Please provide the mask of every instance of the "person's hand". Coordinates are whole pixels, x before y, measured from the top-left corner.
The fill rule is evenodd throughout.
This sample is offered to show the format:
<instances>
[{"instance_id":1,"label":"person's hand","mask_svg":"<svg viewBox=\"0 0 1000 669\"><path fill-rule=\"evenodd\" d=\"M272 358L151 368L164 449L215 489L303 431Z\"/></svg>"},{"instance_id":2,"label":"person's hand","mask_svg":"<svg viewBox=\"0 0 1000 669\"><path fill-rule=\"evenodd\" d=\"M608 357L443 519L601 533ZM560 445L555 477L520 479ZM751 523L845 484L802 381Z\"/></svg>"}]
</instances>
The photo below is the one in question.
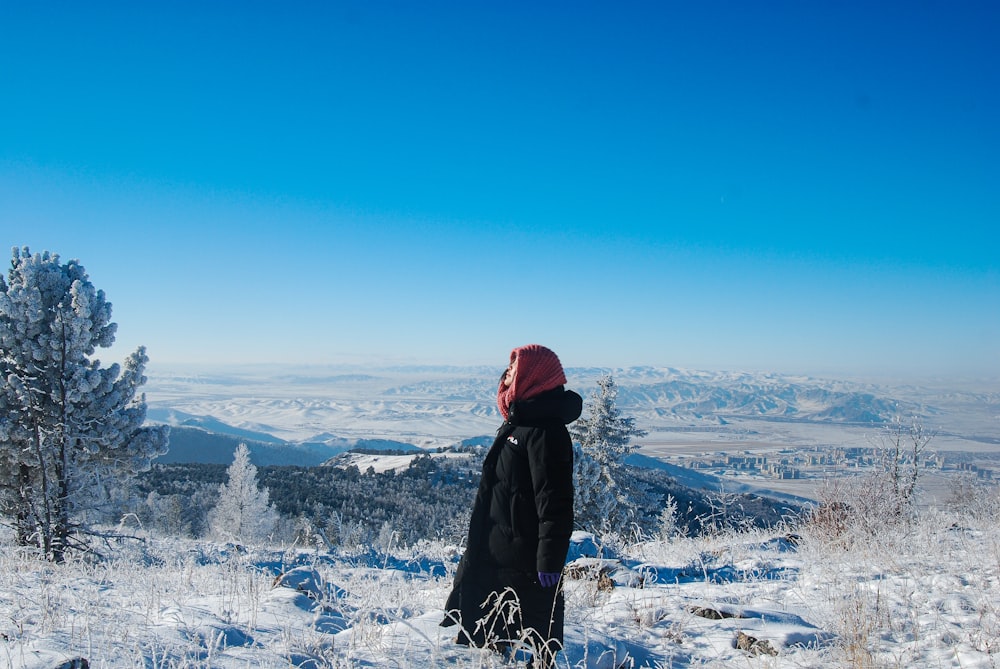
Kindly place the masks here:
<instances>
[{"instance_id":1,"label":"person's hand","mask_svg":"<svg viewBox=\"0 0 1000 669\"><path fill-rule=\"evenodd\" d=\"M558 583L561 576L561 572L538 572L537 574L539 583L545 588L554 587Z\"/></svg>"}]
</instances>

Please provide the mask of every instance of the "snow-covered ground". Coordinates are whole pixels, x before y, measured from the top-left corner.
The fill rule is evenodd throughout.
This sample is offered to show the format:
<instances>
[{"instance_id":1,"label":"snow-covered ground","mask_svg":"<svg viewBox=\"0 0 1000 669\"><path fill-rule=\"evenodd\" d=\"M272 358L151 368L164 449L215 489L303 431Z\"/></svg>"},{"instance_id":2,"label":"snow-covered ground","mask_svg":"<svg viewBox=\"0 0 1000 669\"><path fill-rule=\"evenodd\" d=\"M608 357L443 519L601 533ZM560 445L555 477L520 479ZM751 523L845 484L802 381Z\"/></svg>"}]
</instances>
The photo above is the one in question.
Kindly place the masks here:
<instances>
[{"instance_id":1,"label":"snow-covered ground","mask_svg":"<svg viewBox=\"0 0 1000 669\"><path fill-rule=\"evenodd\" d=\"M411 465L417 454L390 455L380 454L350 453L344 453L335 458L336 465L341 467L356 466L360 472L365 472L370 469L378 474L388 471L399 471L404 470ZM437 458L458 459L464 458L461 454L453 453L437 454Z\"/></svg>"},{"instance_id":2,"label":"snow-covered ground","mask_svg":"<svg viewBox=\"0 0 1000 669\"><path fill-rule=\"evenodd\" d=\"M1000 529L995 519L997 499L978 500L980 513L925 511L917 524L892 526L875 536L839 535L810 526L769 534L734 532L711 537L648 541L622 549L604 548L600 558L590 535L576 535L565 581L567 596L567 644L558 667L760 667L787 669L810 667L925 667L986 668L1000 665ZM16 550L5 536L0 544L0 667L27 669L69 668L74 658L84 658L92 668L244 667L512 667L493 653L454 645L454 630L438 626L458 555L457 548L431 543L389 553L270 547L245 548L158 538L102 545L102 557L53 565Z\"/></svg>"}]
</instances>

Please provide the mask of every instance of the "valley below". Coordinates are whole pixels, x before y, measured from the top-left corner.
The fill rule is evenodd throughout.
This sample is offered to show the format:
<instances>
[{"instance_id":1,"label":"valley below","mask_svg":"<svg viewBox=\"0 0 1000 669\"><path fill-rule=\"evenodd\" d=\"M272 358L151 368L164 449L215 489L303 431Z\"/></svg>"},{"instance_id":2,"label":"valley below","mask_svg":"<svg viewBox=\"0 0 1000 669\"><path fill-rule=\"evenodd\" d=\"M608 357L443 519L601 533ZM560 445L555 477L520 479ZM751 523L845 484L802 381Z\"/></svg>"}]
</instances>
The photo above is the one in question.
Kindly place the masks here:
<instances>
[{"instance_id":1,"label":"valley below","mask_svg":"<svg viewBox=\"0 0 1000 669\"><path fill-rule=\"evenodd\" d=\"M878 450L886 446L896 419L898 428L917 425L931 438L923 452L922 502L944 500L956 475L985 482L1000 481L1000 395L987 382L953 381L882 383L773 374L693 371L668 368L641 367L615 370L595 368L567 370L570 387L583 395L585 409L599 377L610 373L619 387L618 408L647 433L635 441L641 465L664 463L691 473L711 475L727 485L814 499L826 481L858 473L874 465ZM214 433L291 448L305 444L332 455L362 445L391 449L405 446L431 453L466 442L488 442L501 422L495 406L496 369L479 367L287 368L255 367L152 370L146 390L150 421L197 428Z\"/></svg>"}]
</instances>

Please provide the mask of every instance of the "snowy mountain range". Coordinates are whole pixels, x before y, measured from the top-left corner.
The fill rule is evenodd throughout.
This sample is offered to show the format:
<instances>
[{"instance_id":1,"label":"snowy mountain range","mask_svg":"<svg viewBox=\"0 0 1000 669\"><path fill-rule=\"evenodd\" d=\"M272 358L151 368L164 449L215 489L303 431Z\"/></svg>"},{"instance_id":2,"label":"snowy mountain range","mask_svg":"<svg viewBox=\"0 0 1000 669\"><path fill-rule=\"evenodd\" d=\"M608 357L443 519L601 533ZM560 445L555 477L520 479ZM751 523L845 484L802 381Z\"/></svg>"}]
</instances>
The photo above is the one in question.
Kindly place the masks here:
<instances>
[{"instance_id":1,"label":"snowy mountain range","mask_svg":"<svg viewBox=\"0 0 1000 669\"><path fill-rule=\"evenodd\" d=\"M501 421L494 402L498 371L490 367L419 367L347 368L318 367L301 369L254 367L151 372L146 391L150 421L176 426L172 447L175 455L192 429L226 437L231 442L245 440L276 454L267 460L279 465L283 451L295 462L328 457L359 446L397 450L408 445L430 450L493 434ZM824 430L821 441L836 440L828 435L847 430L871 430L895 416L917 416L943 436L995 448L1000 441L1000 393L986 386L875 384L855 381L771 374L691 371L673 368L635 367L625 369L579 368L566 370L570 387L588 399L601 375L611 374L619 387L618 406L655 440L678 434L708 433L717 441L754 439L785 443L803 438L806 430ZM233 451L227 441L227 459Z\"/></svg>"}]
</instances>

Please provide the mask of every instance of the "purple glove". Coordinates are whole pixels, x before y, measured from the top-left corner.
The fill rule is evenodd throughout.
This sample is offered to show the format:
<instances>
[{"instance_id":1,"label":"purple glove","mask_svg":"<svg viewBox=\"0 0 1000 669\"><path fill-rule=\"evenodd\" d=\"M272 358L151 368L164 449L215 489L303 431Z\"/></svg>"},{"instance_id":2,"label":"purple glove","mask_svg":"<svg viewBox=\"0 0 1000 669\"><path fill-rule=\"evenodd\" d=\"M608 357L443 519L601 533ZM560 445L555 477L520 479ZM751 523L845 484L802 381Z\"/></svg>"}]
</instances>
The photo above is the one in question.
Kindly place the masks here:
<instances>
[{"instance_id":1,"label":"purple glove","mask_svg":"<svg viewBox=\"0 0 1000 669\"><path fill-rule=\"evenodd\" d=\"M538 572L537 574L539 583L544 587L547 588L556 586L561 576L561 572Z\"/></svg>"}]
</instances>

